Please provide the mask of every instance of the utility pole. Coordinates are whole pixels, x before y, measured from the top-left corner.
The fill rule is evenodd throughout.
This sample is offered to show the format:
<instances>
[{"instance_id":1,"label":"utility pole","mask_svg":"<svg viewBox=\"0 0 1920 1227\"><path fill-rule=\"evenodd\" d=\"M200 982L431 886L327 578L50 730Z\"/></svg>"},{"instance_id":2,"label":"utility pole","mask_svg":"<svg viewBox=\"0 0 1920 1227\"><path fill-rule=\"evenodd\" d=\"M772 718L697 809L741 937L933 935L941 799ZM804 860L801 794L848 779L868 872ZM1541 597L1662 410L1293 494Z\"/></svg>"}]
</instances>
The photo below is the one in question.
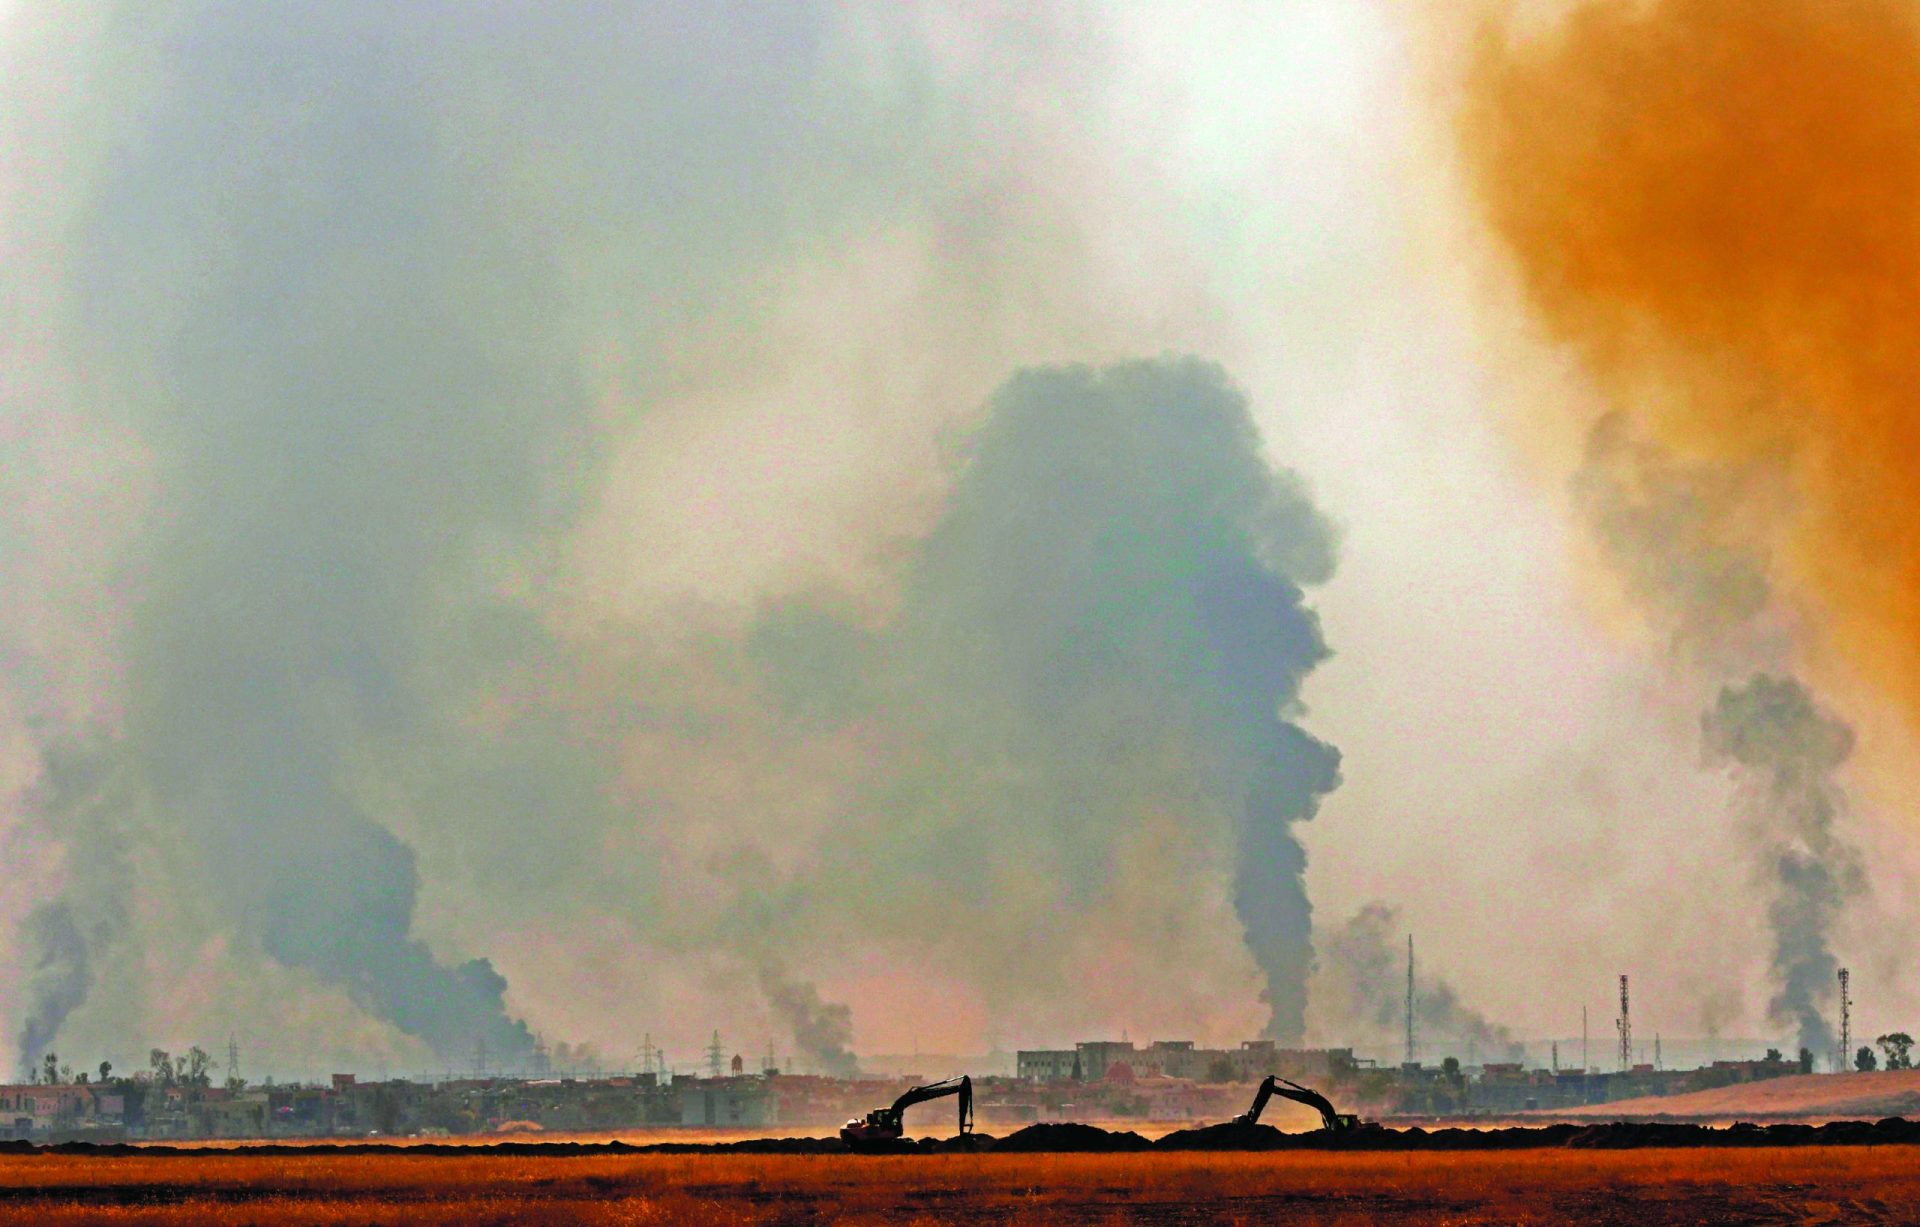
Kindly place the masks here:
<instances>
[{"instance_id":1,"label":"utility pole","mask_svg":"<svg viewBox=\"0 0 1920 1227\"><path fill-rule=\"evenodd\" d=\"M1583 1004L1582 1011L1582 1027L1581 1038L1582 1068L1583 1076L1590 1068L1588 1045L1588 1007Z\"/></svg>"},{"instance_id":2,"label":"utility pole","mask_svg":"<svg viewBox=\"0 0 1920 1227\"><path fill-rule=\"evenodd\" d=\"M237 1084L240 1069L239 1050L236 1037L230 1032L229 1042L227 1048L227 1063L226 1074L229 1085Z\"/></svg>"},{"instance_id":3,"label":"utility pole","mask_svg":"<svg viewBox=\"0 0 1920 1227\"><path fill-rule=\"evenodd\" d=\"M1417 1066L1418 1062L1415 1026L1414 999L1415 993L1415 960L1413 936L1408 934L1408 945L1407 980L1405 1006L1405 1051L1404 1064L1409 1067Z\"/></svg>"}]
</instances>

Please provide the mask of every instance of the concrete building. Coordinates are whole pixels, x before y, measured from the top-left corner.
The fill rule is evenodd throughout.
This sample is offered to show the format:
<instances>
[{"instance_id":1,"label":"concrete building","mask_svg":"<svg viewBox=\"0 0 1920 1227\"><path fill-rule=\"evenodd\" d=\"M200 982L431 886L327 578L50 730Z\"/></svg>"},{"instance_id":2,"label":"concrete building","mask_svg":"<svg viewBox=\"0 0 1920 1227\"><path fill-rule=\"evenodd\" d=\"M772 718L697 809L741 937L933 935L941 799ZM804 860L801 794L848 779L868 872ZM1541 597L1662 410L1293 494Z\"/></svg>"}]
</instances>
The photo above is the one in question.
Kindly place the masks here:
<instances>
[{"instance_id":1,"label":"concrete building","mask_svg":"<svg viewBox=\"0 0 1920 1227\"><path fill-rule=\"evenodd\" d=\"M1022 1081L1045 1082L1068 1080L1074 1076L1077 1054L1074 1049L1062 1050L1021 1050L1016 1053L1016 1077Z\"/></svg>"},{"instance_id":2,"label":"concrete building","mask_svg":"<svg viewBox=\"0 0 1920 1227\"><path fill-rule=\"evenodd\" d=\"M1130 1068L1138 1051L1130 1041L1090 1041L1077 1044L1076 1051L1080 1062L1082 1078L1087 1081L1100 1081L1106 1077L1110 1066L1116 1063L1126 1063Z\"/></svg>"},{"instance_id":3,"label":"concrete building","mask_svg":"<svg viewBox=\"0 0 1920 1227\"><path fill-rule=\"evenodd\" d=\"M779 1101L762 1078L733 1077L714 1079L675 1079L674 1087L679 1090L681 1107L680 1122L684 1125L753 1128L777 1124Z\"/></svg>"}]
</instances>

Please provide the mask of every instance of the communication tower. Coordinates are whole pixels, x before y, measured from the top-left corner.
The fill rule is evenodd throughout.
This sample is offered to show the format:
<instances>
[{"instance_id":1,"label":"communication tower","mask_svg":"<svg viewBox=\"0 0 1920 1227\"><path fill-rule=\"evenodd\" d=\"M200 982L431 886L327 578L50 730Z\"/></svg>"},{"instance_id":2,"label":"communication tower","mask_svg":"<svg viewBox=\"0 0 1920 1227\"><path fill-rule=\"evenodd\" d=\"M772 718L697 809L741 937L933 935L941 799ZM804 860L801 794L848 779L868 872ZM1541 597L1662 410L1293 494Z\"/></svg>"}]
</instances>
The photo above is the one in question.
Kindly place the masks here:
<instances>
[{"instance_id":1,"label":"communication tower","mask_svg":"<svg viewBox=\"0 0 1920 1227\"><path fill-rule=\"evenodd\" d=\"M1840 1053L1836 1068L1840 1072L1846 1072L1852 1057L1850 1022L1850 970L1844 967L1838 970L1838 979L1840 1003Z\"/></svg>"},{"instance_id":2,"label":"communication tower","mask_svg":"<svg viewBox=\"0 0 1920 1227\"><path fill-rule=\"evenodd\" d=\"M709 1077L716 1079L721 1077L726 1056L724 1048L721 1043L717 1028L712 1034L706 1053Z\"/></svg>"},{"instance_id":3,"label":"communication tower","mask_svg":"<svg viewBox=\"0 0 1920 1227\"><path fill-rule=\"evenodd\" d=\"M1619 1035L1619 1059L1620 1069L1624 1072L1630 1071L1632 1066L1631 1031L1629 1008L1629 993L1628 976L1624 973L1619 976L1620 1004L1620 1012L1617 1024Z\"/></svg>"},{"instance_id":4,"label":"communication tower","mask_svg":"<svg viewBox=\"0 0 1920 1227\"><path fill-rule=\"evenodd\" d=\"M1415 973L1415 960L1413 938L1409 933L1408 938L1408 956L1405 1007L1405 1054L1404 1061L1407 1066L1416 1066L1418 1061L1415 1027L1414 997Z\"/></svg>"}]
</instances>

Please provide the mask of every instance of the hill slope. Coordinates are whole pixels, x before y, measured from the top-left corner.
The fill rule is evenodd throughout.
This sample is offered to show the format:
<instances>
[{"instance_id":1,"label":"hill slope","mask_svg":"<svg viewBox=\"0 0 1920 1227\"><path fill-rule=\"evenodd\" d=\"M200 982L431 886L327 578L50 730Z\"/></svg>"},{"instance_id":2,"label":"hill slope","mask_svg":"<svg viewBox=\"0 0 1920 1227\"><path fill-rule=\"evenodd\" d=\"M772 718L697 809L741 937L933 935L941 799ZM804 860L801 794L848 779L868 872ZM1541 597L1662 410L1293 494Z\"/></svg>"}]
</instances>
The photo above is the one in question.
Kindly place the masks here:
<instances>
[{"instance_id":1,"label":"hill slope","mask_svg":"<svg viewBox=\"0 0 1920 1227\"><path fill-rule=\"evenodd\" d=\"M1920 1069L1863 1073L1799 1075L1675 1095L1646 1097L1539 1114L1562 1118L1624 1119L1678 1117L1693 1119L1760 1118L1874 1118L1920 1115Z\"/></svg>"}]
</instances>

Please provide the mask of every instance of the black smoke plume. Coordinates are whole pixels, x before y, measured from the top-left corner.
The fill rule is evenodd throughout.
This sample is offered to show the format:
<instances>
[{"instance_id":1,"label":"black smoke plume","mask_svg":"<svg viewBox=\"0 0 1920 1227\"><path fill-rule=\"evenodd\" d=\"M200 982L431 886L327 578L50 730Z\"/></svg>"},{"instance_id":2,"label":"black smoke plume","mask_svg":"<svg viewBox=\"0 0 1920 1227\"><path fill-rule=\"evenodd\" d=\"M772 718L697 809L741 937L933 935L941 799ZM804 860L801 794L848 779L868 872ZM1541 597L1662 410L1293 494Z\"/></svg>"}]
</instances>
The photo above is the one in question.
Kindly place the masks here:
<instances>
[{"instance_id":1,"label":"black smoke plume","mask_svg":"<svg viewBox=\"0 0 1920 1227\"><path fill-rule=\"evenodd\" d=\"M1301 585L1326 579L1333 567L1333 534L1293 477L1266 464L1244 398L1217 366L1194 358L1026 370L1000 388L964 449L951 500L913 565L895 648L906 708L944 761L929 779L897 779L894 803L944 825L942 871L962 898L1039 865L1058 888L1050 907L1088 905L1111 886L1115 839L1155 808L1223 818L1234 851L1232 897L1272 1009L1267 1033L1290 1042L1302 1035L1311 914L1302 879L1305 857L1293 830L1338 782L1339 754L1296 724L1301 682L1329 653Z\"/></svg>"},{"instance_id":2,"label":"black smoke plume","mask_svg":"<svg viewBox=\"0 0 1920 1227\"><path fill-rule=\"evenodd\" d=\"M1826 936L1844 905L1863 890L1864 876L1857 854L1839 838L1835 828L1845 804L1833 776L1853 752L1852 729L1817 706L1805 687L1794 679L1758 674L1742 685L1724 687L1701 722L1703 747L1708 764L1732 769L1747 835L1757 851L1765 888L1769 891L1768 918L1774 940L1770 961L1777 988L1768 1009L1771 1022L1797 1027L1799 1045L1822 1056L1834 1050L1826 1006L1839 968Z\"/></svg>"},{"instance_id":3,"label":"black smoke plume","mask_svg":"<svg viewBox=\"0 0 1920 1227\"><path fill-rule=\"evenodd\" d=\"M1708 765L1733 769L1740 823L1751 849L1772 936L1770 1021L1797 1027L1800 1044L1821 1055L1833 1050L1828 1017L1837 967L1828 934L1844 907L1866 889L1859 858L1841 830L1845 799L1834 777L1853 749L1852 729L1818 704L1805 683L1780 667L1790 654L1789 636L1778 623L1756 509L1779 479L1762 463L1741 469L1679 462L1658 446L1634 439L1624 418L1611 413L1594 425L1575 492L1610 559L1670 639L1675 658L1711 679L1725 680L1700 720L1703 758Z\"/></svg>"}]
</instances>

